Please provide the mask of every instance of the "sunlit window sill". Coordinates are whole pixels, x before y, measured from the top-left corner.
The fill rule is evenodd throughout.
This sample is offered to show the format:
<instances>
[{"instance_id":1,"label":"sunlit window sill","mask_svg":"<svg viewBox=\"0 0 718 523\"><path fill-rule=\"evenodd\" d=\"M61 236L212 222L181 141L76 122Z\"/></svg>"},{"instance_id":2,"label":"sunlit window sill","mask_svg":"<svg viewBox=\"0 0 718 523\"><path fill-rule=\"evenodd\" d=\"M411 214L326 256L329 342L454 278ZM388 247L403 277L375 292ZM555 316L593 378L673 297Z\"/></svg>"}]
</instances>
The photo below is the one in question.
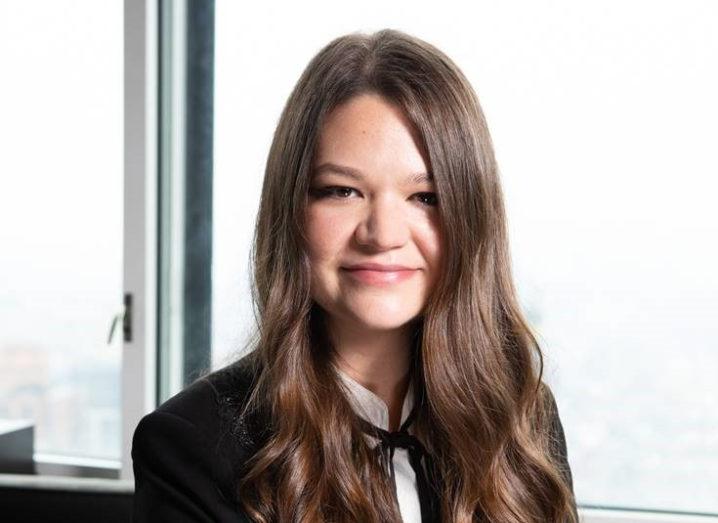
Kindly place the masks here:
<instances>
[{"instance_id":1,"label":"sunlit window sill","mask_svg":"<svg viewBox=\"0 0 718 523\"><path fill-rule=\"evenodd\" d=\"M40 453L35 453L34 456L36 475L41 476L61 476L83 478L101 478L117 480L120 476L120 472L121 464L119 460L115 460L91 458Z\"/></svg>"},{"instance_id":2,"label":"sunlit window sill","mask_svg":"<svg viewBox=\"0 0 718 523\"><path fill-rule=\"evenodd\" d=\"M598 507L580 507L579 514L582 523L718 523L718 515L705 514L681 512L674 512L631 510L621 510Z\"/></svg>"},{"instance_id":3,"label":"sunlit window sill","mask_svg":"<svg viewBox=\"0 0 718 523\"><path fill-rule=\"evenodd\" d=\"M30 490L77 492L92 493L132 494L134 490L134 484L132 480L125 480L98 478L76 477L48 475L13 474L0 474L0 489L14 488Z\"/></svg>"}]
</instances>

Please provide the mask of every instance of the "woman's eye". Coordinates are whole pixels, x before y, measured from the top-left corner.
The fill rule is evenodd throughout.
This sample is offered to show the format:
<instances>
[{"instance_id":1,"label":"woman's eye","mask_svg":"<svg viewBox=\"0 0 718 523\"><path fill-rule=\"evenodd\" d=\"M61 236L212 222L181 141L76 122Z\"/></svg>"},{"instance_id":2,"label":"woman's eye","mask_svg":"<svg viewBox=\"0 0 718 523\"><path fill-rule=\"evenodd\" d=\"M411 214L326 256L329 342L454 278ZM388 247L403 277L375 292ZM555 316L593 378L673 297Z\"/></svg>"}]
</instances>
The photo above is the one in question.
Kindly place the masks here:
<instances>
[{"instance_id":1,"label":"woman's eye","mask_svg":"<svg viewBox=\"0 0 718 523\"><path fill-rule=\"evenodd\" d=\"M357 191L353 188L341 186L326 186L328 187L314 188L310 189L310 193L317 198L320 199L328 197L339 199L348 199L352 193ZM415 195L423 206L433 207L438 205L437 195L433 192L422 192Z\"/></svg>"},{"instance_id":2,"label":"woman's eye","mask_svg":"<svg viewBox=\"0 0 718 523\"><path fill-rule=\"evenodd\" d=\"M320 198L329 196L330 197L335 197L341 199L346 199L354 189L348 187L333 186L318 188L311 190L316 197Z\"/></svg>"},{"instance_id":3,"label":"woman's eye","mask_svg":"<svg viewBox=\"0 0 718 523\"><path fill-rule=\"evenodd\" d=\"M436 193L430 192L424 192L416 194L417 196L425 206L436 206L438 203L438 201Z\"/></svg>"}]
</instances>

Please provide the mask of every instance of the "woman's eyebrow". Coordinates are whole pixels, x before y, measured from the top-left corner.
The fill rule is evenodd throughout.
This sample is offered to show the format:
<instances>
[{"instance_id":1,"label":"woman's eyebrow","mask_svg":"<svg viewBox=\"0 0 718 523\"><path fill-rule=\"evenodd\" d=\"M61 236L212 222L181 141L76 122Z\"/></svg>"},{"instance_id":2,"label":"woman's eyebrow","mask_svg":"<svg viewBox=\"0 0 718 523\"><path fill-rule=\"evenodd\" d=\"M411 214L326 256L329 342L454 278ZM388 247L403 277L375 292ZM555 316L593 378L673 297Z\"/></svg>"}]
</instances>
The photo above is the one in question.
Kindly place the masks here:
<instances>
[{"instance_id":1,"label":"woman's eyebrow","mask_svg":"<svg viewBox=\"0 0 718 523\"><path fill-rule=\"evenodd\" d=\"M323 173L328 172L347 177L358 181L363 179L364 175L359 170L346 166L336 164L329 162L325 162L313 169L311 176L313 178ZM433 182L433 173L419 172L408 175L405 180L405 184L417 184L427 182L429 183Z\"/></svg>"}]
</instances>

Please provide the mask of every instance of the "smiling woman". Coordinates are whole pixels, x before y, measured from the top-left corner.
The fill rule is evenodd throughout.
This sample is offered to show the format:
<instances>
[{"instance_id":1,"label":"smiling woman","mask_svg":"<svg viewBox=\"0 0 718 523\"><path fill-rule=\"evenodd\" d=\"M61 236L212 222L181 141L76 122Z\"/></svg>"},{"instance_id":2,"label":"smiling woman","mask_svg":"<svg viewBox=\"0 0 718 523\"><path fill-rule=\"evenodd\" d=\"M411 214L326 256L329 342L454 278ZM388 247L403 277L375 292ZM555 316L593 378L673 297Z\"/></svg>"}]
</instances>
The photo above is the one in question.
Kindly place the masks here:
<instances>
[{"instance_id":1,"label":"smiling woman","mask_svg":"<svg viewBox=\"0 0 718 523\"><path fill-rule=\"evenodd\" d=\"M383 348L378 346L370 350L383 354L383 376L375 376L380 395L389 405L401 403L391 398L392 376L405 376L410 368L407 348L415 326L410 322L422 313L441 270L442 237L437 206L426 203L426 197L434 196L427 172L429 168L409 122L400 109L376 94L364 94L353 98L332 111L326 120L319 138L312 179L304 226L312 275L312 296L325 313L328 326L339 339L347 339L351 332L362 332L363 346L371 332L381 335ZM336 343L335 349L350 368L360 368L368 350ZM354 183L353 187L337 186L347 180ZM398 421L398 414L390 410L390 419Z\"/></svg>"},{"instance_id":2,"label":"smiling woman","mask_svg":"<svg viewBox=\"0 0 718 523\"><path fill-rule=\"evenodd\" d=\"M415 522L577 522L577 517L563 429L552 393L542 380L542 353L518 305L512 280L502 193L488 129L474 91L456 65L433 45L399 31L383 30L370 35L351 34L333 40L310 62L289 98L279 122L267 162L254 242L254 299L260 326L254 349L238 361L199 380L142 419L134 435L133 454L136 483L136 520L256 521Z\"/></svg>"}]
</instances>

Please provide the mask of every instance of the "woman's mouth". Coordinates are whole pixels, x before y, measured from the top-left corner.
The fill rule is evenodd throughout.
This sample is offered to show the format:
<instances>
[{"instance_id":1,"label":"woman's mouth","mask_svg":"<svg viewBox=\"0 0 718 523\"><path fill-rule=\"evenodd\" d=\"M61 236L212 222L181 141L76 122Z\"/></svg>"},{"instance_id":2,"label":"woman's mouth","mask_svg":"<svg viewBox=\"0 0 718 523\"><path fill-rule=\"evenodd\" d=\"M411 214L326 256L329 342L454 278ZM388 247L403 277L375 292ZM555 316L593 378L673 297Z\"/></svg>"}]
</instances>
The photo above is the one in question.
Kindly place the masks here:
<instances>
[{"instance_id":1,"label":"woman's mouth","mask_svg":"<svg viewBox=\"0 0 718 523\"><path fill-rule=\"evenodd\" d=\"M343 269L341 270L354 280L367 284L378 285L389 285L405 281L413 276L417 271L416 269L396 270L389 270L349 269Z\"/></svg>"}]
</instances>

